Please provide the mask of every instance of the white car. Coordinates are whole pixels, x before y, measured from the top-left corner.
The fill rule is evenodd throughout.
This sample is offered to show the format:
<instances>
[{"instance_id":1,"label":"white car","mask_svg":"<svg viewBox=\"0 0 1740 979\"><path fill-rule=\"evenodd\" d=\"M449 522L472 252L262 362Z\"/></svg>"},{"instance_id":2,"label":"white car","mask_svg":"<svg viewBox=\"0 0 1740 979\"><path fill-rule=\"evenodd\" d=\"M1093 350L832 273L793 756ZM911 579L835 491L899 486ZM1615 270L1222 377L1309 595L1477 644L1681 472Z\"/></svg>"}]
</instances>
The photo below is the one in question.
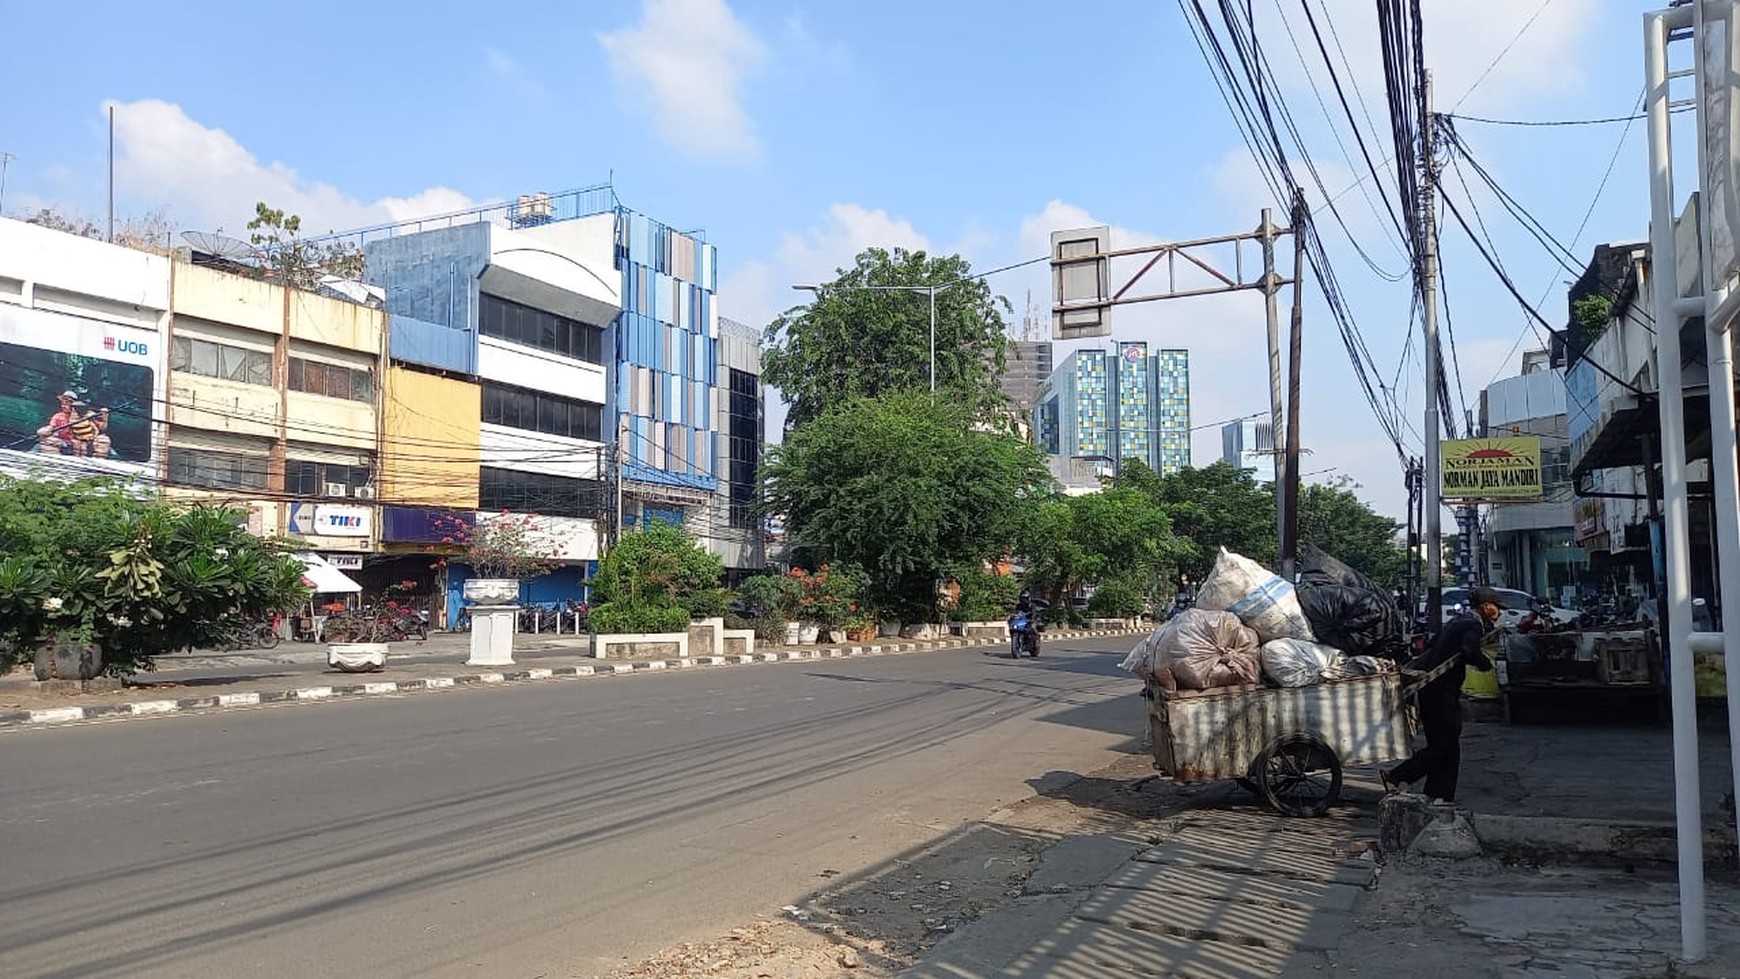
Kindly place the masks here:
<instances>
[{"instance_id":1,"label":"white car","mask_svg":"<svg viewBox=\"0 0 1740 979\"><path fill-rule=\"evenodd\" d=\"M1500 598L1501 611L1497 627L1513 630L1540 605L1539 600L1525 592L1511 589L1495 588ZM1447 621L1467 607L1468 589L1460 587L1444 588L1442 595L1443 620ZM1579 613L1570 609L1547 606L1544 611L1556 625L1570 625L1578 619Z\"/></svg>"}]
</instances>

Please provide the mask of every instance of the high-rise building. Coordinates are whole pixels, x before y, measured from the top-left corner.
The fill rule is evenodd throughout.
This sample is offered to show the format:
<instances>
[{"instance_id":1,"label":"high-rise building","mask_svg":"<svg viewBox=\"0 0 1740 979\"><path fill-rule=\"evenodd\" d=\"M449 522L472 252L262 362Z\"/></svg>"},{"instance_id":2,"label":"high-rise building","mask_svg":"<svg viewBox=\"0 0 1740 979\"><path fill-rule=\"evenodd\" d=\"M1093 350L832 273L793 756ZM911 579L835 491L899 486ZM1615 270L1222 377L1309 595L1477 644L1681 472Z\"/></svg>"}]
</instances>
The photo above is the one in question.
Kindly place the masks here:
<instances>
[{"instance_id":1,"label":"high-rise building","mask_svg":"<svg viewBox=\"0 0 1740 979\"><path fill-rule=\"evenodd\" d=\"M1053 460L1053 472L1067 486L1097 484L1097 477L1112 470L1118 460L1135 458L1164 475L1191 466L1188 350L1164 348L1151 356L1144 342L1122 342L1113 350L1089 348L1072 352L1052 374L1041 393L1035 409L1035 441Z\"/></svg>"},{"instance_id":2,"label":"high-rise building","mask_svg":"<svg viewBox=\"0 0 1740 979\"><path fill-rule=\"evenodd\" d=\"M1192 467L1189 350L1170 348L1161 350L1153 360L1153 399L1158 447L1156 470L1164 475Z\"/></svg>"},{"instance_id":3,"label":"high-rise building","mask_svg":"<svg viewBox=\"0 0 1740 979\"><path fill-rule=\"evenodd\" d=\"M1257 483L1274 483L1276 476L1273 429L1271 422L1254 419L1244 419L1224 425L1221 430L1222 440L1222 461L1240 469L1252 471Z\"/></svg>"},{"instance_id":4,"label":"high-rise building","mask_svg":"<svg viewBox=\"0 0 1740 979\"><path fill-rule=\"evenodd\" d=\"M1054 366L1054 348L1052 342L1020 340L1009 343L1006 368L1000 380L1001 389L1024 419L1032 421L1032 414Z\"/></svg>"}]
</instances>

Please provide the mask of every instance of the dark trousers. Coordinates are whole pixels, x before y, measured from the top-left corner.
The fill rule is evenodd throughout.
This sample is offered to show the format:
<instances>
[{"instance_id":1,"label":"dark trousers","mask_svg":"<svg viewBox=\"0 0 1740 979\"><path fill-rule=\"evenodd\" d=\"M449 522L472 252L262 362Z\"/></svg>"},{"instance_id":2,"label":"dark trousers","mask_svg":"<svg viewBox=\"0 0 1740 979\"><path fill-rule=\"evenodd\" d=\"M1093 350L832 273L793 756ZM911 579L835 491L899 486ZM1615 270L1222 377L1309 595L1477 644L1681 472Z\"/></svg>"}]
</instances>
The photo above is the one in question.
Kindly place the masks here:
<instances>
[{"instance_id":1,"label":"dark trousers","mask_svg":"<svg viewBox=\"0 0 1740 979\"><path fill-rule=\"evenodd\" d=\"M1424 794L1430 798L1454 801L1459 773L1462 712L1460 684L1453 686L1435 684L1422 692L1419 699L1419 714L1426 741L1426 747L1392 770L1392 779L1402 783L1412 783L1424 777Z\"/></svg>"}]
</instances>

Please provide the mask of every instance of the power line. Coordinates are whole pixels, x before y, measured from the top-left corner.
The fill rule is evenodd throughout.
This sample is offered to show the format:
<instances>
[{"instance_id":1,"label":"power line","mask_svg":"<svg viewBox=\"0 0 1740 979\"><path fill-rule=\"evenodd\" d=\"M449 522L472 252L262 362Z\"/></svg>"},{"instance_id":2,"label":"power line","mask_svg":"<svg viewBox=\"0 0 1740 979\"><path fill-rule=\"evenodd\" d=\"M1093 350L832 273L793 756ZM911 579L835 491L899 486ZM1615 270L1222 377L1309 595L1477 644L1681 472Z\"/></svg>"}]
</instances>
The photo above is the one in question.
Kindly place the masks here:
<instances>
[{"instance_id":1,"label":"power line","mask_svg":"<svg viewBox=\"0 0 1740 979\"><path fill-rule=\"evenodd\" d=\"M1457 101L1451 109L1459 108L1487 78L1497 66L1509 53L1552 3L1554 0L1544 0L1541 4L1506 45L1493 59Z\"/></svg>"}]
</instances>

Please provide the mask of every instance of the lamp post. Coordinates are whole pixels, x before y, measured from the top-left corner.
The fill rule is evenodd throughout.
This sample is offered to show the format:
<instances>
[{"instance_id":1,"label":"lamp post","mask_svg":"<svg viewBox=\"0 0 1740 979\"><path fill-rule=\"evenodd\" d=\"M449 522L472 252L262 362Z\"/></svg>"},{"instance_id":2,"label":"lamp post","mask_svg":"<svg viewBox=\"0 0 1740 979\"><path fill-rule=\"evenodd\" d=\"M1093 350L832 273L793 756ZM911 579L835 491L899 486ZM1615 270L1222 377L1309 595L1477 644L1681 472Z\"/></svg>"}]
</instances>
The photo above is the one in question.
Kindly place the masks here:
<instances>
[{"instance_id":1,"label":"lamp post","mask_svg":"<svg viewBox=\"0 0 1740 979\"><path fill-rule=\"evenodd\" d=\"M974 279L964 278L950 281L941 285L838 285L796 284L791 287L795 290L813 293L819 298L824 290L904 292L927 295L929 307L929 389L933 396L936 390L936 298L937 294Z\"/></svg>"}]
</instances>

